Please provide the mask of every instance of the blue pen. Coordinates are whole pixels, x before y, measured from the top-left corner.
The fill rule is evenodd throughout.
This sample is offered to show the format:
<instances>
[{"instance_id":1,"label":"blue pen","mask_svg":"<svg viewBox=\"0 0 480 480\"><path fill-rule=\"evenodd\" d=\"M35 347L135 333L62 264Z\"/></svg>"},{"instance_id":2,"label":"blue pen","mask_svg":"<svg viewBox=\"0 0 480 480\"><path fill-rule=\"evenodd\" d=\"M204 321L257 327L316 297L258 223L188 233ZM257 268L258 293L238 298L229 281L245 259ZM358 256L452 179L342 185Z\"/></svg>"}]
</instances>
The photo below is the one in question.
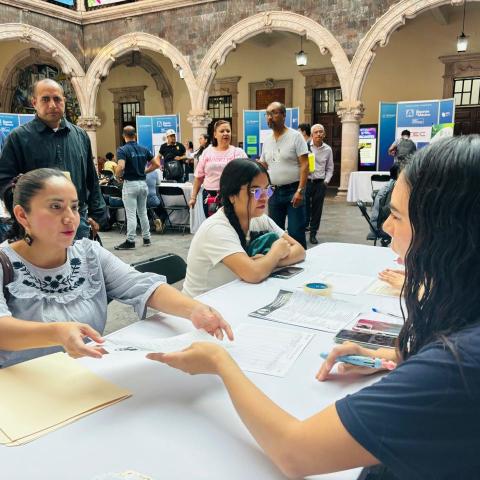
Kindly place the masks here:
<instances>
[{"instance_id":1,"label":"blue pen","mask_svg":"<svg viewBox=\"0 0 480 480\"><path fill-rule=\"evenodd\" d=\"M374 307L372 307L372 311L376 313L382 314L390 316L397 318L402 318L402 319L404 318L400 315L384 311L378 309Z\"/></svg>"},{"instance_id":2,"label":"blue pen","mask_svg":"<svg viewBox=\"0 0 480 480\"><path fill-rule=\"evenodd\" d=\"M379 358L372 358L367 356L357 355L344 355L336 358L335 363L341 362L346 363L357 366L380 369L381 368L389 370L393 370L396 366L395 362ZM323 351L320 355L323 359L327 358L329 354Z\"/></svg>"}]
</instances>

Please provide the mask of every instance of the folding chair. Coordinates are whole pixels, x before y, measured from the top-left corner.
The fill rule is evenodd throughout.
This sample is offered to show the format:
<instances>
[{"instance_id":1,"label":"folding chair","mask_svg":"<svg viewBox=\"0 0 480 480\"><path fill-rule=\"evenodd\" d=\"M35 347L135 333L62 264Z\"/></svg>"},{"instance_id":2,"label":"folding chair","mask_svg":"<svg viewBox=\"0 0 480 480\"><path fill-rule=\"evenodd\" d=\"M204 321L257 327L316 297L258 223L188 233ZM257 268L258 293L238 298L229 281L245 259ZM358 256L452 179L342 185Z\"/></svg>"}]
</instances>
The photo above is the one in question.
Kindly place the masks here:
<instances>
[{"instance_id":1,"label":"folding chair","mask_svg":"<svg viewBox=\"0 0 480 480\"><path fill-rule=\"evenodd\" d=\"M190 209L182 187L157 185L157 194L161 201L161 203L166 212L167 216L166 220L167 228L169 227L173 229L176 228L182 229L182 233L184 234L186 228L190 226L189 217L190 219Z\"/></svg>"},{"instance_id":2,"label":"folding chair","mask_svg":"<svg viewBox=\"0 0 480 480\"><path fill-rule=\"evenodd\" d=\"M125 230L126 232L126 214L123 206L119 206L117 207L108 205L109 213L115 212L116 223L120 226L120 234ZM101 188L102 195L107 195L110 197L122 199L122 194L121 189L116 186L110 185L102 185ZM123 221L119 219L118 215L120 210L124 210L125 217Z\"/></svg>"},{"instance_id":3,"label":"folding chair","mask_svg":"<svg viewBox=\"0 0 480 480\"><path fill-rule=\"evenodd\" d=\"M388 247L391 241L391 237L385 233L374 227L372 223L366 207L365 203L359 200L356 203L361 212L362 216L364 217L368 224L370 228L370 233L366 236L367 240L374 240L374 246L376 246L378 240L380 240L382 247Z\"/></svg>"},{"instance_id":4,"label":"folding chair","mask_svg":"<svg viewBox=\"0 0 480 480\"><path fill-rule=\"evenodd\" d=\"M384 174L373 174L371 177L372 197L372 201L374 201L376 196L378 192L384 185L390 181L390 175Z\"/></svg>"},{"instance_id":5,"label":"folding chair","mask_svg":"<svg viewBox=\"0 0 480 480\"><path fill-rule=\"evenodd\" d=\"M186 268L187 266L184 260L178 255L169 253L170 254L165 254L158 257L149 259L145 261L139 261L130 265L141 272L151 272L166 276L168 284L172 284L184 279L186 274Z\"/></svg>"}]
</instances>

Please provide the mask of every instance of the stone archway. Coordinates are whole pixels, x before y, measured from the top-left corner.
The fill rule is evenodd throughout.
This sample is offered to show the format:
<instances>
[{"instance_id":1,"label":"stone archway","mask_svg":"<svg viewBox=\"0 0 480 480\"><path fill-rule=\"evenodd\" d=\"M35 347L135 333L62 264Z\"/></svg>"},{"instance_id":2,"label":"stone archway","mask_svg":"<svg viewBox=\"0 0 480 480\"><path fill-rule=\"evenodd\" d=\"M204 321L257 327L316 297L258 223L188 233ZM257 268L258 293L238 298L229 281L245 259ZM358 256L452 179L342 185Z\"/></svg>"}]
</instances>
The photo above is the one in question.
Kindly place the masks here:
<instances>
[{"instance_id":1,"label":"stone archway","mask_svg":"<svg viewBox=\"0 0 480 480\"><path fill-rule=\"evenodd\" d=\"M362 94L363 87L370 68L374 61L376 48L386 46L392 34L400 27L404 25L407 19L411 19L428 10L445 5L462 6L466 0L403 0L391 6L389 10L381 17L376 22L361 41L352 60L351 67L351 88L348 97L352 99L360 99ZM480 0L468 0L471 1L480 1Z\"/></svg>"},{"instance_id":2,"label":"stone archway","mask_svg":"<svg viewBox=\"0 0 480 480\"><path fill-rule=\"evenodd\" d=\"M215 42L209 50L199 66L197 77L198 81L198 94L193 104L194 110L191 114L198 115L205 114L208 101L209 90L215 76L217 68L224 63L228 53L235 49L236 45L260 33L268 33L275 30L291 32L305 37L315 43L323 54L330 53L332 63L337 73L342 91L347 92L349 88L350 76L349 78L350 63L343 49L338 41L326 28L309 18L295 13L284 11L270 11L254 15L238 22L223 33Z\"/></svg>"},{"instance_id":3,"label":"stone archway","mask_svg":"<svg viewBox=\"0 0 480 480\"><path fill-rule=\"evenodd\" d=\"M87 96L82 87L83 81L85 74L83 69L78 61L68 49L51 35L43 30L30 25L18 23L7 23L5 24L0 24L0 41L5 40L18 40L34 47L40 49L48 54L50 60L57 64L65 75L70 78L77 97L82 114L86 113L86 100Z\"/></svg>"},{"instance_id":4,"label":"stone archway","mask_svg":"<svg viewBox=\"0 0 480 480\"><path fill-rule=\"evenodd\" d=\"M87 72L85 80L86 91L90 93L88 101L87 111L89 117L95 117L96 105L97 96L101 80L107 76L109 71L116 60L125 54L132 51L150 50L160 53L169 59L175 69L182 68L185 81L192 102L195 97L197 89L197 84L187 59L177 48L165 40L150 34L139 32L134 32L122 36L114 40L100 50L90 66Z\"/></svg>"}]
</instances>

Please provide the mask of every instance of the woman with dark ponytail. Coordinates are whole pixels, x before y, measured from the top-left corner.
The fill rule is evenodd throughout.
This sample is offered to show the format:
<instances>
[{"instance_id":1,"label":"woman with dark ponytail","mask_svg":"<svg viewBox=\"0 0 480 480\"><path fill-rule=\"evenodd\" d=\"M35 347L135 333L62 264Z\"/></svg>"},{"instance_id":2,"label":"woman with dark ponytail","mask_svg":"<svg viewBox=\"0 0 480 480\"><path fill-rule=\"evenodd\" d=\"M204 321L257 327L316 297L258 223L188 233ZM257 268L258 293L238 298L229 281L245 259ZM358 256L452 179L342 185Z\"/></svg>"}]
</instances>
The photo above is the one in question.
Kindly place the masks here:
<instances>
[{"instance_id":1,"label":"woman with dark ponytail","mask_svg":"<svg viewBox=\"0 0 480 480\"><path fill-rule=\"evenodd\" d=\"M396 361L398 366L377 382L340 400L307 419L296 419L276 405L249 380L221 346L197 342L182 352L148 356L189 373L212 373L220 376L227 388L233 404L249 430L273 461L292 479L366 466L381 465L382 474L373 478L408 480L478 479L480 470L480 221L480 136L474 135L441 140L417 152L398 179L392 193L391 214L382 228L392 237L392 248L404 261L406 269L403 293L406 305L406 317L396 350L386 349L371 350L349 342L333 348L317 375L318 380L326 380L338 357L344 355L362 355ZM339 363L338 374L371 374L379 370Z\"/></svg>"},{"instance_id":2,"label":"woman with dark ponytail","mask_svg":"<svg viewBox=\"0 0 480 480\"><path fill-rule=\"evenodd\" d=\"M223 207L202 224L192 240L187 260L187 271L183 289L184 293L193 297L232 280L238 278L250 283L258 283L267 277L276 267L290 265L304 259L305 251L301 245L276 225L265 213L268 199L273 192L267 172L261 164L243 159L236 159L226 164L220 179L220 196ZM277 238L267 253L250 257L246 251L251 241L269 232L276 234Z\"/></svg>"},{"instance_id":3,"label":"woman with dark ponytail","mask_svg":"<svg viewBox=\"0 0 480 480\"><path fill-rule=\"evenodd\" d=\"M102 350L83 345L82 339L87 336L99 342L107 319L107 297L132 305L139 317L145 317L147 306L190 319L194 325L220 337L223 330L232 338L230 327L216 311L182 294L165 283L165 277L150 273L141 273L119 259L96 242L84 239L73 242L80 221L78 196L74 185L61 171L44 168L30 171L22 176L5 195L5 202L13 220L9 245L2 249L3 259L11 262L10 279L0 270L0 280L4 285L4 291L0 290L0 350L0 368L54 352L53 345L61 345L72 355L102 356Z\"/></svg>"}]
</instances>

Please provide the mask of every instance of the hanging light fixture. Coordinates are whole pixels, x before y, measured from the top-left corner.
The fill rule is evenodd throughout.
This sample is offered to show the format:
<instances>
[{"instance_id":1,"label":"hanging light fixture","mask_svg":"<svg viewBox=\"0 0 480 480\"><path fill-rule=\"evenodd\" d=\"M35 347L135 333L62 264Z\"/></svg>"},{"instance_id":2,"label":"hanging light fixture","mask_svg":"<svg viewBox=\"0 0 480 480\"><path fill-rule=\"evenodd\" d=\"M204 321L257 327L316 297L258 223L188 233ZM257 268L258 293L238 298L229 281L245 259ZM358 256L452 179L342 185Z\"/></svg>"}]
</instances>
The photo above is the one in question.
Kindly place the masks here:
<instances>
[{"instance_id":1,"label":"hanging light fixture","mask_svg":"<svg viewBox=\"0 0 480 480\"><path fill-rule=\"evenodd\" d=\"M303 36L301 36L301 48L299 52L295 54L296 62L297 66L306 66L308 61L307 56L307 55L303 50Z\"/></svg>"},{"instance_id":2,"label":"hanging light fixture","mask_svg":"<svg viewBox=\"0 0 480 480\"><path fill-rule=\"evenodd\" d=\"M465 17L465 12L467 0L464 0L463 18L462 27L462 33L457 38L457 52L460 53L466 52L468 45L468 39L469 37L464 33Z\"/></svg>"}]
</instances>

